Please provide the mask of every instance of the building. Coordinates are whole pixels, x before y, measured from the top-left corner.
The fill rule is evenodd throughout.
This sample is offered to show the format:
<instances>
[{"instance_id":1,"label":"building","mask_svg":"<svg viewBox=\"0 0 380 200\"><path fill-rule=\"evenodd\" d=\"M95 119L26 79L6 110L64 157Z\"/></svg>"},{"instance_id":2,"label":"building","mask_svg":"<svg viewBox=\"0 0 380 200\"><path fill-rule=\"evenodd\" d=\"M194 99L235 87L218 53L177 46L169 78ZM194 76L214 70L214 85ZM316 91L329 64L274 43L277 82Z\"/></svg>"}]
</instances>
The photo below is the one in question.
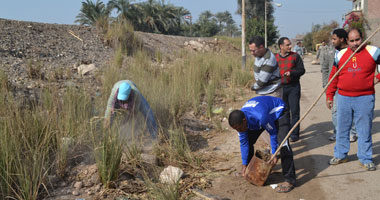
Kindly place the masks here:
<instances>
[{"instance_id":1,"label":"building","mask_svg":"<svg viewBox=\"0 0 380 200\"><path fill-rule=\"evenodd\" d=\"M346 17L346 21L350 16L352 14L354 14L360 17L364 16L364 17L367 22L368 23L364 26L365 30L367 36L370 36L376 29L380 27L380 0L350 0L348 1L352 1L352 11L346 14L345 19ZM379 32L370 40L371 44L380 47L380 32Z\"/></svg>"}]
</instances>

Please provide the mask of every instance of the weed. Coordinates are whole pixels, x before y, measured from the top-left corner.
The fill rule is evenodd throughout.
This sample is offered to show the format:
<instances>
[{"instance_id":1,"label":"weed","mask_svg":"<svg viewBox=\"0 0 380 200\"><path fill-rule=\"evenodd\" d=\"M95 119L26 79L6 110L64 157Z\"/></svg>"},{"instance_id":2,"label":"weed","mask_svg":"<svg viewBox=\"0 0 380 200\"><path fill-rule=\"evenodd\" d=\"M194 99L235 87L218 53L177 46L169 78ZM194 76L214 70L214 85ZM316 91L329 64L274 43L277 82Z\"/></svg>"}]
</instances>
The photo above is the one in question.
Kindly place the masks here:
<instances>
[{"instance_id":1,"label":"weed","mask_svg":"<svg viewBox=\"0 0 380 200\"><path fill-rule=\"evenodd\" d=\"M27 63L27 73L29 78L34 79L44 79L44 76L42 72L41 71L42 65L41 61L35 61L29 60Z\"/></svg>"}]
</instances>

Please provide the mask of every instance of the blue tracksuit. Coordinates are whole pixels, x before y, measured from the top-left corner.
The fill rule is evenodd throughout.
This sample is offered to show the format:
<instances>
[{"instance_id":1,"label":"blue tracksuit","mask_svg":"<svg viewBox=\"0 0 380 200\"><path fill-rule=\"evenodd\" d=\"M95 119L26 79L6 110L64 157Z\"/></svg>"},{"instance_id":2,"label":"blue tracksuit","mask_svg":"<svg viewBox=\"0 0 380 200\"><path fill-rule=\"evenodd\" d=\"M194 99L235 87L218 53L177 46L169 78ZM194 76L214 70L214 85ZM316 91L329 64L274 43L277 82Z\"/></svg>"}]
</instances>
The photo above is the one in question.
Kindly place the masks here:
<instances>
[{"instance_id":1,"label":"blue tracksuit","mask_svg":"<svg viewBox=\"0 0 380 200\"><path fill-rule=\"evenodd\" d=\"M245 103L241 110L244 112L247 121L248 127L247 132L239 132L239 136L241 152L242 162L243 165L248 165L249 157L249 147L248 130L261 130L265 129L270 135L271 145L272 149L272 153L274 153L279 145L277 140L278 130L275 121L279 119L284 109L285 103L279 98L268 96L259 96L251 99Z\"/></svg>"}]
</instances>

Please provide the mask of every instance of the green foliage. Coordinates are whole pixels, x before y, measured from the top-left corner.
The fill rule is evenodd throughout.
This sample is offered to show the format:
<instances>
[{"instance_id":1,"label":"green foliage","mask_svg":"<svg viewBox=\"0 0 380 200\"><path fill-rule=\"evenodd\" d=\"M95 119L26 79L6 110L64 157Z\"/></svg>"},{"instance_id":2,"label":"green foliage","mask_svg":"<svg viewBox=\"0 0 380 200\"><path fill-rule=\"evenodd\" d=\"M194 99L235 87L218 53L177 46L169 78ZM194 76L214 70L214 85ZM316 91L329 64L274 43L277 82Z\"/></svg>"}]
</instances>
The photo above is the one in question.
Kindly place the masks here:
<instances>
[{"instance_id":1,"label":"green foliage","mask_svg":"<svg viewBox=\"0 0 380 200\"><path fill-rule=\"evenodd\" d=\"M304 42L303 42L305 46L309 51L313 51L315 50L315 46L323 41L325 41L327 44L329 41L331 36L331 32L340 25L335 21L333 21L329 24L322 24L324 25L317 24L312 27L312 31L306 34L304 38Z\"/></svg>"},{"instance_id":2,"label":"green foliage","mask_svg":"<svg viewBox=\"0 0 380 200\"><path fill-rule=\"evenodd\" d=\"M107 42L108 43L116 49L121 50L120 54L121 53L126 53L130 55L140 47L140 44L138 40L135 36L133 27L128 21L123 18L119 18L119 19L112 23L106 33L105 38Z\"/></svg>"},{"instance_id":3,"label":"green foliage","mask_svg":"<svg viewBox=\"0 0 380 200\"><path fill-rule=\"evenodd\" d=\"M25 199L39 199L46 189L47 177L50 173L55 174L63 174L66 167L66 157L69 146L66 139L71 137L71 141L75 141L80 135L84 140L88 127L88 123L84 123L92 116L92 105L86 93L76 90L72 88L63 93L64 99L60 98L57 88L50 88L39 95L41 97L39 102L30 102L30 106L20 107L24 103L12 98L13 95L2 85L0 102L1 106L0 113L1 118L0 125L0 175L1 183L0 198Z\"/></svg>"},{"instance_id":4,"label":"green foliage","mask_svg":"<svg viewBox=\"0 0 380 200\"><path fill-rule=\"evenodd\" d=\"M100 18L101 20L108 19L110 12L110 10L106 8L106 7L102 1L98 0L95 3L90 0L86 0L85 2L82 2L82 6L80 10L80 12L76 17L75 23L79 23L82 25L96 25L96 23Z\"/></svg>"},{"instance_id":5,"label":"green foliage","mask_svg":"<svg viewBox=\"0 0 380 200\"><path fill-rule=\"evenodd\" d=\"M98 129L93 129L93 132L95 144L95 151L94 151L98 169L100 179L102 183L106 188L110 188L117 179L119 174L121 161L123 150L124 145L126 141L119 136L120 131L119 126L120 128L120 123L115 122L110 128L100 129L101 131L97 128L102 126L94 126ZM99 132L102 136L99 138L95 138L99 136Z\"/></svg>"},{"instance_id":6,"label":"green foliage","mask_svg":"<svg viewBox=\"0 0 380 200\"><path fill-rule=\"evenodd\" d=\"M247 19L259 18L264 19L265 11L265 2L267 2L267 19L270 21L274 19L273 16L274 11L272 3L269 3L274 1L270 0L245 0L245 10ZM238 14L242 14L242 10L241 3L242 5L242 0L237 0L238 6L238 10L237 12Z\"/></svg>"},{"instance_id":7,"label":"green foliage","mask_svg":"<svg viewBox=\"0 0 380 200\"><path fill-rule=\"evenodd\" d=\"M310 51L313 50L315 50L313 46L313 34L314 33L310 32L308 33L307 33L303 39L303 43L306 49Z\"/></svg>"},{"instance_id":8,"label":"green foliage","mask_svg":"<svg viewBox=\"0 0 380 200\"><path fill-rule=\"evenodd\" d=\"M216 38L221 40L226 41L235 47L235 48L240 49L241 49L242 42L241 37L234 37L234 38L226 36L216 36Z\"/></svg>"},{"instance_id":9,"label":"green foliage","mask_svg":"<svg viewBox=\"0 0 380 200\"><path fill-rule=\"evenodd\" d=\"M200 20L198 23L194 24L185 19L185 16L190 16L191 14L188 10L182 7L178 7L171 4L166 4L165 1L156 0L152 0L134 3L129 0L110 0L106 6L99 0L94 3L90 0L82 1L82 6L75 22L77 22L83 25L94 25L105 34L109 25L113 20L108 17L113 10L116 10L118 20L125 19L133 26L134 30L139 31L175 35L200 36L212 36L218 33L225 35L237 35L238 28L232 18L231 14L227 11L219 13L217 19L213 18L213 14L209 13L210 16L205 20ZM199 18L203 18L202 13Z\"/></svg>"},{"instance_id":10,"label":"green foliage","mask_svg":"<svg viewBox=\"0 0 380 200\"><path fill-rule=\"evenodd\" d=\"M247 29L246 34L248 39L254 36L260 36L265 37L265 24L263 19L260 19L255 18L247 20ZM267 21L267 40L268 46L275 44L276 40L279 36L279 34L277 28L274 24L274 23L273 19L272 21Z\"/></svg>"}]
</instances>

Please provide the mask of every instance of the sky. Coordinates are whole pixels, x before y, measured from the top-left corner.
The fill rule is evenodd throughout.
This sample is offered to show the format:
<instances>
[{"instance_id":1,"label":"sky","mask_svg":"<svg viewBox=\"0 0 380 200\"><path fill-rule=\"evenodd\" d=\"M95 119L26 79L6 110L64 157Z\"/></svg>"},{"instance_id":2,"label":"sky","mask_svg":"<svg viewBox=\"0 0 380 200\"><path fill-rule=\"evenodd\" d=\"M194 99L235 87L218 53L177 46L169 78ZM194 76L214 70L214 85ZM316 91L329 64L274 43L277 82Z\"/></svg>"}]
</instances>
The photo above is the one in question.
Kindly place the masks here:
<instances>
[{"instance_id":1,"label":"sky","mask_svg":"<svg viewBox=\"0 0 380 200\"><path fill-rule=\"evenodd\" d=\"M282 7L275 7L275 23L278 27L281 36L285 36L293 38L298 34L304 34L311 31L312 24L319 24L328 23L334 20L341 24L343 23L342 18L344 14L351 10L352 2L348 0L273 0L277 3L281 3ZM1 0L0 13L0 18L38 22L65 24L74 24L75 18L79 12L82 0ZM210 10L213 14L220 12L229 11L238 25L241 25L241 16L236 14L237 6L237 0L166 0L165 2L188 9L192 14L194 22L202 11ZM102 0L106 3L109 0Z\"/></svg>"}]
</instances>

